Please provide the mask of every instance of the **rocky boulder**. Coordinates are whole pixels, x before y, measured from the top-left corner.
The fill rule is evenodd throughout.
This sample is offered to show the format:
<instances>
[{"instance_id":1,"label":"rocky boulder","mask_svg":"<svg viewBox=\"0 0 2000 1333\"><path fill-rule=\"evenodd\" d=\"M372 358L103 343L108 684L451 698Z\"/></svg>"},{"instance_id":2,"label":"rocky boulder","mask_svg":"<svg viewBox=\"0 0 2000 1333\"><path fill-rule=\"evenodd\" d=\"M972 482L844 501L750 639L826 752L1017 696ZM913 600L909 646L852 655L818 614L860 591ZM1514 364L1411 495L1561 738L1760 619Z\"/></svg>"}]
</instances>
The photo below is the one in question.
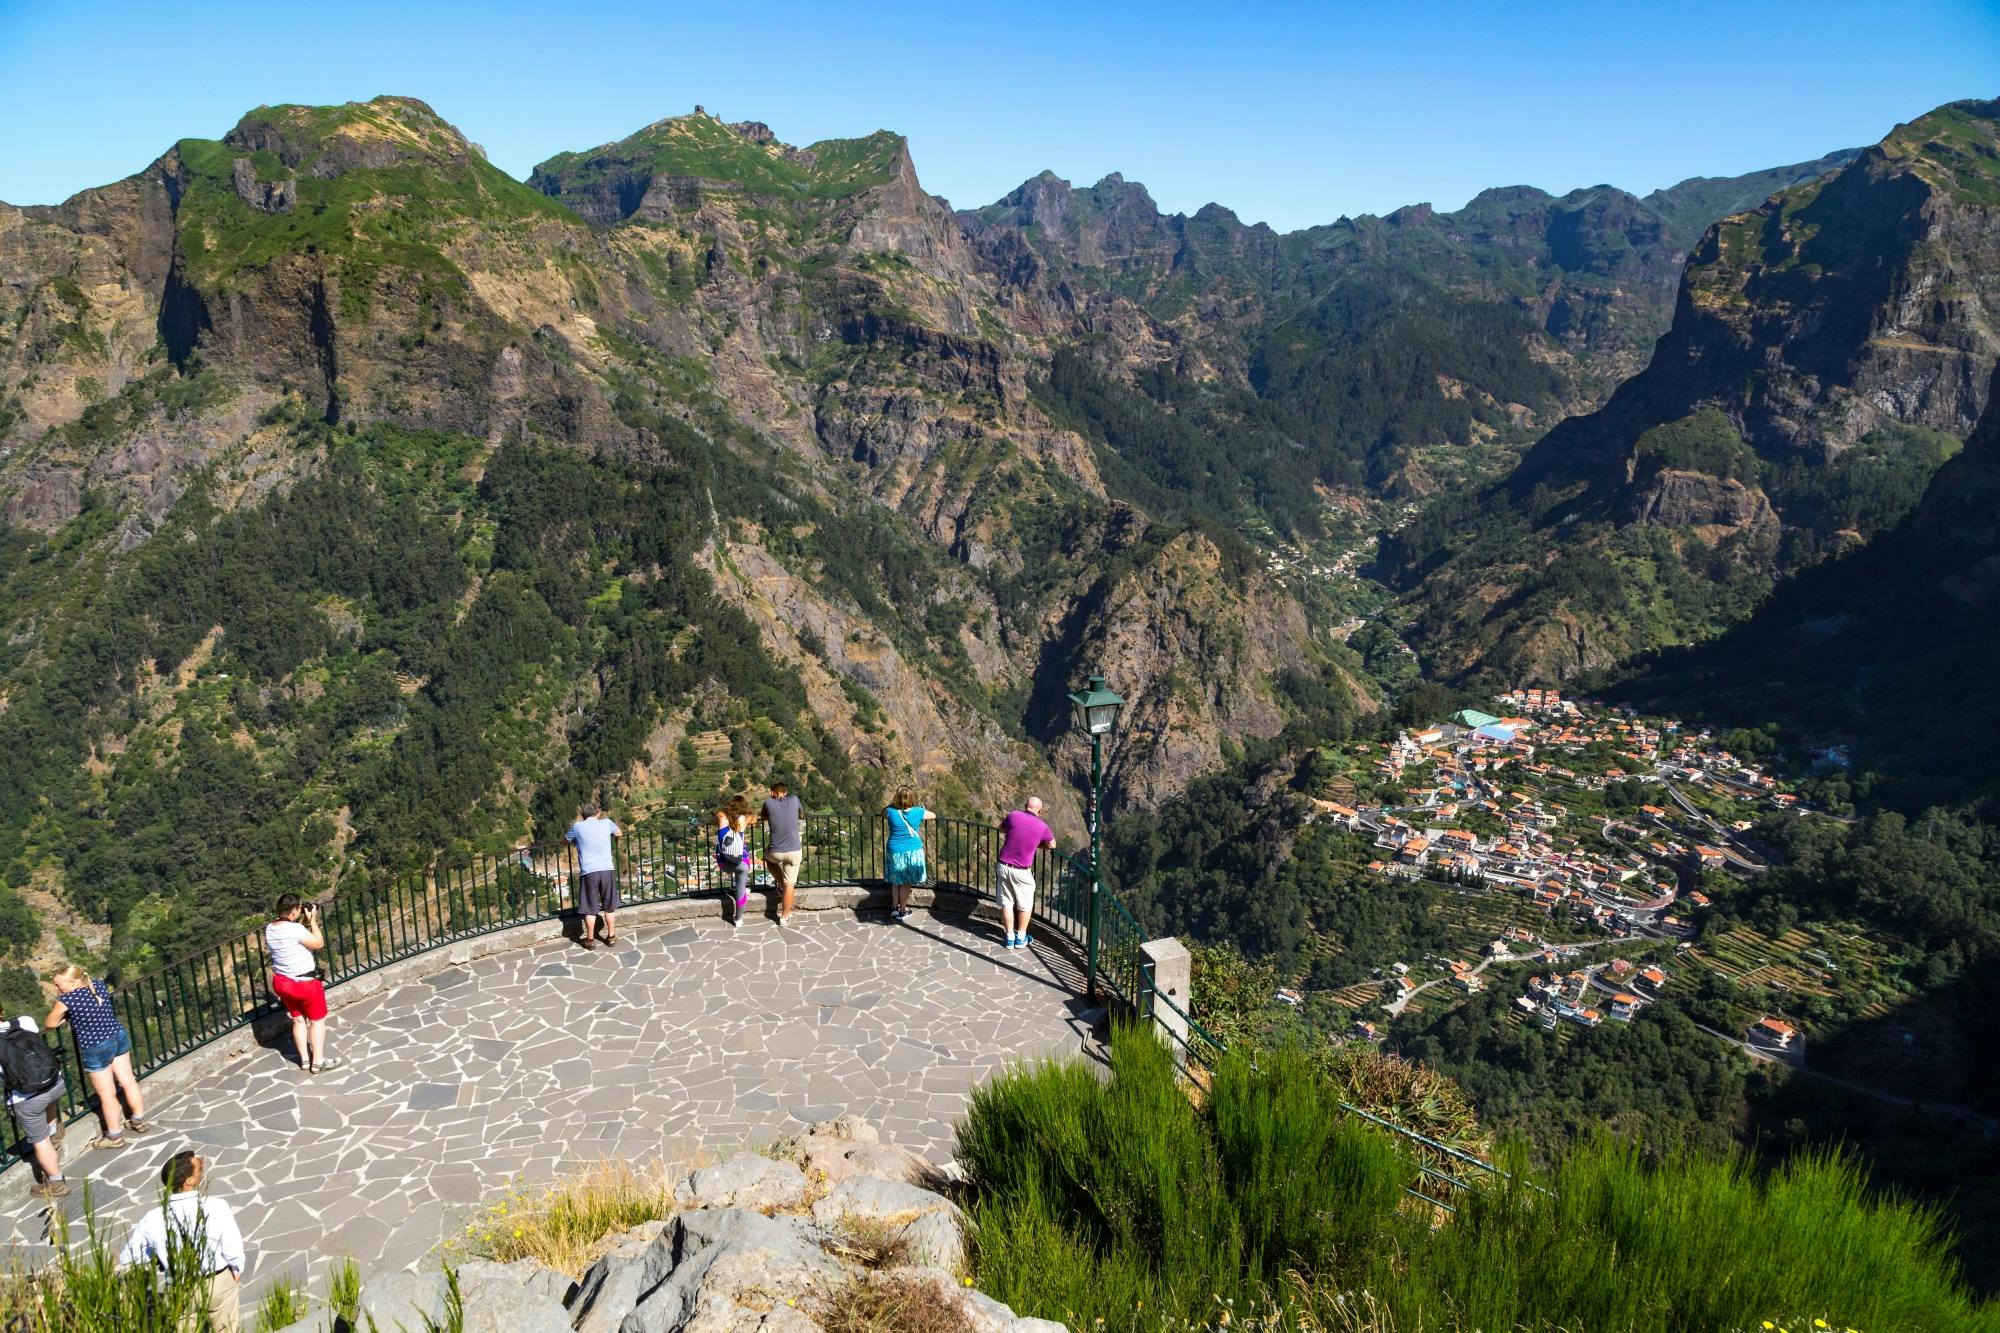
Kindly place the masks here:
<instances>
[{"instance_id":1,"label":"rocky boulder","mask_svg":"<svg viewBox=\"0 0 2000 1333\"><path fill-rule=\"evenodd\" d=\"M743 1153L720 1163L694 1171L676 1190L675 1201L681 1208L740 1208L778 1210L798 1207L807 1200L808 1181L797 1165L752 1153Z\"/></svg>"},{"instance_id":2,"label":"rocky boulder","mask_svg":"<svg viewBox=\"0 0 2000 1333\"><path fill-rule=\"evenodd\" d=\"M937 1171L915 1155L882 1141L876 1128L854 1117L841 1115L780 1146L772 1158L747 1153L691 1173L675 1193L682 1211L617 1237L565 1299L570 1327L582 1333L817 1333L836 1312L865 1308L872 1288L921 1289L926 1305L945 1326L971 1333L1048 1333L1062 1326L1016 1316L1009 1307L964 1285L965 1218L956 1203L929 1185L943 1184ZM527 1265L483 1265L472 1270L483 1300L496 1308L517 1291L522 1318L537 1316L549 1285Z\"/></svg>"}]
</instances>

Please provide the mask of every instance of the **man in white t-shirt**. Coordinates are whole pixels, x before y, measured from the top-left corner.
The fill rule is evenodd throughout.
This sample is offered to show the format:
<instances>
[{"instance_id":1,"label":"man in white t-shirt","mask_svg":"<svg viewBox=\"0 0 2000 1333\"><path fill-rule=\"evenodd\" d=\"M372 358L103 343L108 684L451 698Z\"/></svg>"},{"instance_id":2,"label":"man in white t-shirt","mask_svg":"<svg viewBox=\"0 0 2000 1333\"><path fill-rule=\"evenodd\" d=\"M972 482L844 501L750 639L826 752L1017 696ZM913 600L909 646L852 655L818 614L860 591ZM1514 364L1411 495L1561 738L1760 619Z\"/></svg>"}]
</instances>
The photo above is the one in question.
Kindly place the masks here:
<instances>
[{"instance_id":1,"label":"man in white t-shirt","mask_svg":"<svg viewBox=\"0 0 2000 1333\"><path fill-rule=\"evenodd\" d=\"M582 918L581 944L587 949L595 948L598 918L602 916L605 944L616 944L614 912L621 904L616 878L614 840L621 836L621 830L611 819L602 816L596 805L587 803L581 807L580 816L564 836L577 847L579 877L577 909Z\"/></svg>"},{"instance_id":2,"label":"man in white t-shirt","mask_svg":"<svg viewBox=\"0 0 2000 1333\"><path fill-rule=\"evenodd\" d=\"M204 1282L205 1303L211 1327L219 1333L236 1333L240 1328L239 1291L247 1260L244 1242L232 1208L226 1201L202 1194L207 1162L192 1151L182 1151L169 1158L160 1176L168 1195L165 1203L146 1214L117 1256L121 1267L149 1263L162 1275L168 1272L176 1243L196 1247L195 1263Z\"/></svg>"}]
</instances>

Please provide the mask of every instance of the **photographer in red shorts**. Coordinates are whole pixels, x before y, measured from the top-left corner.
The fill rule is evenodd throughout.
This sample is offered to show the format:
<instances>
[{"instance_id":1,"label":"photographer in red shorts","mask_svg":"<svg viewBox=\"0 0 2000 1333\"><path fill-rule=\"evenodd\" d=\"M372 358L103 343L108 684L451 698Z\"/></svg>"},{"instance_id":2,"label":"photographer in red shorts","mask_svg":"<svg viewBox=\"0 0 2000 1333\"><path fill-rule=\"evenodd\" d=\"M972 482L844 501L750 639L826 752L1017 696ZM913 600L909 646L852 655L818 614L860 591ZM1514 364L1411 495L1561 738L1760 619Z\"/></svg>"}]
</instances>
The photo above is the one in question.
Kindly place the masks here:
<instances>
[{"instance_id":1,"label":"photographer in red shorts","mask_svg":"<svg viewBox=\"0 0 2000 1333\"><path fill-rule=\"evenodd\" d=\"M265 941L272 958L272 989L291 1018L294 1040L301 1066L309 1075L339 1066L339 1061L324 1056L324 1034L328 1008L315 954L324 948L318 903L302 902L298 894L283 894L276 904L276 918L265 927Z\"/></svg>"}]
</instances>

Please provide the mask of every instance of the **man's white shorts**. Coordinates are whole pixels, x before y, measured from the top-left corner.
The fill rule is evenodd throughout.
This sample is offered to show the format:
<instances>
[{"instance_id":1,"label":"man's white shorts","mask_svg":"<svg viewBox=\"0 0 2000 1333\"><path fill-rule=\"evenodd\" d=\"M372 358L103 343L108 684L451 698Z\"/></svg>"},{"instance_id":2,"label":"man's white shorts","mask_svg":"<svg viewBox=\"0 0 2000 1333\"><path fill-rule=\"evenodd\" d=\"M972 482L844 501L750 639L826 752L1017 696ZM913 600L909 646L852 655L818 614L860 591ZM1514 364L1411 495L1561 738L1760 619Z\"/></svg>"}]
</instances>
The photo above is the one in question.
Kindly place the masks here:
<instances>
[{"instance_id":1,"label":"man's white shorts","mask_svg":"<svg viewBox=\"0 0 2000 1333\"><path fill-rule=\"evenodd\" d=\"M999 862L996 897L1001 910L1032 911L1036 890L1036 880L1032 870Z\"/></svg>"}]
</instances>

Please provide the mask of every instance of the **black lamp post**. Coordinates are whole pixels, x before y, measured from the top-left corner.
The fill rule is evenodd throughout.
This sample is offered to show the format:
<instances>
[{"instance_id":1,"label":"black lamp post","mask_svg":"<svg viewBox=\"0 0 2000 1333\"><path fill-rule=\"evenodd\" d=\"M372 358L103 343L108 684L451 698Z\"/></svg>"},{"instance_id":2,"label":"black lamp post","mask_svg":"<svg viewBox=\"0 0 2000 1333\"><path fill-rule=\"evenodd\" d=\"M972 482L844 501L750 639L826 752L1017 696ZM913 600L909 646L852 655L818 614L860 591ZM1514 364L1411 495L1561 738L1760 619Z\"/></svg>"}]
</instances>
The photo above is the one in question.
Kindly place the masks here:
<instances>
[{"instance_id":1,"label":"black lamp post","mask_svg":"<svg viewBox=\"0 0 2000 1333\"><path fill-rule=\"evenodd\" d=\"M1091 798L1087 814L1091 847L1090 856L1091 881L1087 942L1087 992L1093 996L1097 994L1099 946L1100 899L1102 888L1101 859L1101 798L1103 737L1114 730L1124 701L1120 696L1106 688L1102 674L1092 674L1087 691L1068 695L1073 709L1073 722L1090 736L1092 751Z\"/></svg>"}]
</instances>

